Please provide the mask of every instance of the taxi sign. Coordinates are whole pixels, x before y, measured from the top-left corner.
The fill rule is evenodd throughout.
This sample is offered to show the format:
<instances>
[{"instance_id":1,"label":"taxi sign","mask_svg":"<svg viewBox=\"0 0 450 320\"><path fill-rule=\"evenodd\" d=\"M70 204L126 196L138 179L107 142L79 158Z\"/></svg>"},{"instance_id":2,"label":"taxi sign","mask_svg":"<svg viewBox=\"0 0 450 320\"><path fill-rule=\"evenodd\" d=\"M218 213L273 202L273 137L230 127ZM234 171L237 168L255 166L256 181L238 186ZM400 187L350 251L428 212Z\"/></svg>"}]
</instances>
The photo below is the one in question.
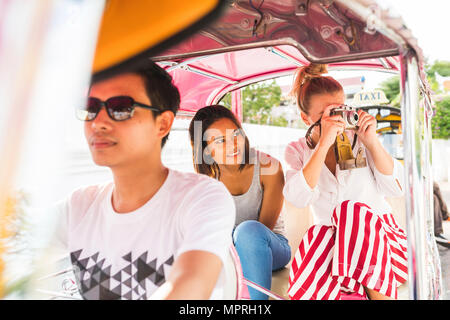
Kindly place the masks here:
<instances>
[{"instance_id":1,"label":"taxi sign","mask_svg":"<svg viewBox=\"0 0 450 320\"><path fill-rule=\"evenodd\" d=\"M387 103L389 103L389 101L386 97L385 93L381 90L375 90L371 91L361 91L355 94L353 100L352 105L357 106L362 106L377 105Z\"/></svg>"}]
</instances>

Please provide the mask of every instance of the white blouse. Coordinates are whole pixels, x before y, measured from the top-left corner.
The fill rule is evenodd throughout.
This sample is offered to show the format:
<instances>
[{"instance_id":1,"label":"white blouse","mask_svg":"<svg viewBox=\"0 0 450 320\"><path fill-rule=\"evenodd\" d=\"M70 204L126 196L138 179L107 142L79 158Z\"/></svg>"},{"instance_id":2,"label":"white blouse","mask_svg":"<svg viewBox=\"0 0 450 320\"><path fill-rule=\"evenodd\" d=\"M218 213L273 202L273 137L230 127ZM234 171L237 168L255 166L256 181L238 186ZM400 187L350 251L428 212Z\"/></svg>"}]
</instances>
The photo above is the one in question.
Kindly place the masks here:
<instances>
[{"instance_id":1,"label":"white blouse","mask_svg":"<svg viewBox=\"0 0 450 320\"><path fill-rule=\"evenodd\" d=\"M286 180L283 192L285 199L298 208L303 208L311 205L315 224L331 225L331 218L335 207L345 200L352 200L367 204L373 212L380 215L393 212L385 197L399 197L403 195L404 189L404 172L402 164L394 158L394 167L392 175L384 175L377 170L370 153L358 138L353 152L355 157L360 146L364 149L363 155L367 160L367 166L363 168L358 168L347 170L341 170L337 164L335 177L324 163L317 185L312 189L307 183L303 174L303 166L308 162L314 151L307 146L305 137L297 141L289 143L285 152L285 159L291 168L286 173ZM353 133L345 131L351 141L353 141Z\"/></svg>"}]
</instances>

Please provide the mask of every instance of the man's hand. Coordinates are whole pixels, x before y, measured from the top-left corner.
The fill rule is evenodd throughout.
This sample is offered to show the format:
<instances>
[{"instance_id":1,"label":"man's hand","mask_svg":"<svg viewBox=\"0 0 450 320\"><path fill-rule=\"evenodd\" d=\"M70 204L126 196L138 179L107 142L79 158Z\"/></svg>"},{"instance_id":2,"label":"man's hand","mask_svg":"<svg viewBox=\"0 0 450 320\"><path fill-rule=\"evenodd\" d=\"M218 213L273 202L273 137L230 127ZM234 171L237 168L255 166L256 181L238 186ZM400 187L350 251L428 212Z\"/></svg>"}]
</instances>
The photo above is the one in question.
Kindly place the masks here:
<instances>
[{"instance_id":1,"label":"man's hand","mask_svg":"<svg viewBox=\"0 0 450 320\"><path fill-rule=\"evenodd\" d=\"M164 299L171 300L208 300L215 286L223 265L221 259L215 254L206 251L196 250L191 250L183 253L175 260L167 280L150 298L152 300L160 300Z\"/></svg>"}]
</instances>

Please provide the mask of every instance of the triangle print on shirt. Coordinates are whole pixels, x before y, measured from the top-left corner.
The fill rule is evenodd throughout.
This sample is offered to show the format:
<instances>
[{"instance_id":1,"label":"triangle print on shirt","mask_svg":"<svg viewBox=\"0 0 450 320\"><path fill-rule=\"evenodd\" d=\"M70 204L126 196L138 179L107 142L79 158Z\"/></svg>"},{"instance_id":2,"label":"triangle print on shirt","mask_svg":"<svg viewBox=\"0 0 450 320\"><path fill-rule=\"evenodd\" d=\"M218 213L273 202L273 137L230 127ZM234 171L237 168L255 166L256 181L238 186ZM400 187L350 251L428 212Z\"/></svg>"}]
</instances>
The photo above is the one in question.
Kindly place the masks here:
<instances>
[{"instance_id":1,"label":"triangle print on shirt","mask_svg":"<svg viewBox=\"0 0 450 320\"><path fill-rule=\"evenodd\" d=\"M87 257L83 256L82 249L74 252L70 255L80 293L84 299L93 300L114 300L118 299L137 300L145 300L149 298L147 294L148 289L161 286L166 280L165 266L168 267L172 265L174 260L173 255L159 265L157 258L151 259L148 258L148 252L144 252L137 258L132 257L131 252L123 256L121 263L122 268L112 274L112 267L110 263L106 263L105 258L100 258L99 252Z\"/></svg>"}]
</instances>

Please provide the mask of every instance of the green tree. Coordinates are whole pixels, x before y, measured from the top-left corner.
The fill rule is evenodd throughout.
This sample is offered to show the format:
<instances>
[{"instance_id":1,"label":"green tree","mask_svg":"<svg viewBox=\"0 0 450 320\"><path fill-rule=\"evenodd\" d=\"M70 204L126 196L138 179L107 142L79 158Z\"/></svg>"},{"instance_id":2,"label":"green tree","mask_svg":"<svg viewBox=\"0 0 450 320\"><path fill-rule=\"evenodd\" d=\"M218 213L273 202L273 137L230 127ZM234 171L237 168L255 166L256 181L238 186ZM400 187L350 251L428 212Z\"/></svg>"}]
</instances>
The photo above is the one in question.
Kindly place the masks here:
<instances>
[{"instance_id":1,"label":"green tree","mask_svg":"<svg viewBox=\"0 0 450 320\"><path fill-rule=\"evenodd\" d=\"M425 65L425 71L427 75L427 79L431 87L434 92L439 92L438 84L436 80L436 73L444 77L450 76L450 61L436 61L431 65L429 64ZM380 89L384 91L388 100L389 100L391 105L396 106L400 106L400 97L399 76L395 76L386 80L380 84Z\"/></svg>"},{"instance_id":2,"label":"green tree","mask_svg":"<svg viewBox=\"0 0 450 320\"><path fill-rule=\"evenodd\" d=\"M231 95L232 94L228 93L224 96L223 96L219 103L220 104L231 110Z\"/></svg>"},{"instance_id":3,"label":"green tree","mask_svg":"<svg viewBox=\"0 0 450 320\"><path fill-rule=\"evenodd\" d=\"M244 88L242 92L243 114L243 118L244 122L260 124L271 124L271 114L272 108L281 105L281 88L276 83L274 79L270 82L266 81L252 84Z\"/></svg>"},{"instance_id":4,"label":"green tree","mask_svg":"<svg viewBox=\"0 0 450 320\"><path fill-rule=\"evenodd\" d=\"M435 102L435 114L431 122L433 139L450 139L450 95L439 101ZM435 93L439 93L439 87L436 78L436 73L444 77L450 76L450 61L437 61L432 64L425 65L425 71L427 75L427 79L431 88ZM380 84L380 88L384 91L392 106L396 106L400 107L400 96L399 77L395 76L386 80Z\"/></svg>"},{"instance_id":5,"label":"green tree","mask_svg":"<svg viewBox=\"0 0 450 320\"><path fill-rule=\"evenodd\" d=\"M435 101L435 114L431 122L432 131L432 135L434 139L450 139L450 96L447 96L440 101ZM436 61L431 65L426 65L425 70L431 89L436 93L442 93L436 80L436 73L441 76L446 77L450 76L450 61Z\"/></svg>"},{"instance_id":6,"label":"green tree","mask_svg":"<svg viewBox=\"0 0 450 320\"><path fill-rule=\"evenodd\" d=\"M446 77L450 75L450 61L442 61L438 60L433 63L433 65L426 65L425 68L426 72L429 77L434 77L436 72L442 76Z\"/></svg>"},{"instance_id":7,"label":"green tree","mask_svg":"<svg viewBox=\"0 0 450 320\"><path fill-rule=\"evenodd\" d=\"M435 73L437 73L442 76L446 77L450 76L450 61L438 61L440 60L436 61L431 65L425 65L425 69L426 73L429 78L435 78Z\"/></svg>"},{"instance_id":8,"label":"green tree","mask_svg":"<svg viewBox=\"0 0 450 320\"><path fill-rule=\"evenodd\" d=\"M381 83L380 85L380 89L384 91L386 97L389 101L390 105L396 107L400 107L400 78L399 76L395 76L390 78L389 78Z\"/></svg>"},{"instance_id":9,"label":"green tree","mask_svg":"<svg viewBox=\"0 0 450 320\"><path fill-rule=\"evenodd\" d=\"M435 110L435 114L431 121L432 127L432 135L434 139L450 139L450 95L441 100L435 103L436 107Z\"/></svg>"},{"instance_id":10,"label":"green tree","mask_svg":"<svg viewBox=\"0 0 450 320\"><path fill-rule=\"evenodd\" d=\"M272 108L277 107L281 105L281 88L276 84L275 80L269 81L259 82L248 86L242 89L243 122L258 124L264 124L278 126L288 126L288 121L283 117L273 117L271 114ZM220 103L231 110L231 94L227 93L221 100Z\"/></svg>"},{"instance_id":11,"label":"green tree","mask_svg":"<svg viewBox=\"0 0 450 320\"><path fill-rule=\"evenodd\" d=\"M279 116L281 117L274 117L271 121L271 125L285 127L289 126L288 125L288 119L287 121L285 117Z\"/></svg>"},{"instance_id":12,"label":"green tree","mask_svg":"<svg viewBox=\"0 0 450 320\"><path fill-rule=\"evenodd\" d=\"M436 79L436 73L440 75L441 76L446 77L450 76L450 62L448 61L436 61L431 65L425 65L425 71L427 75L428 81L432 90L437 93L439 93L440 92L439 85Z\"/></svg>"}]
</instances>

